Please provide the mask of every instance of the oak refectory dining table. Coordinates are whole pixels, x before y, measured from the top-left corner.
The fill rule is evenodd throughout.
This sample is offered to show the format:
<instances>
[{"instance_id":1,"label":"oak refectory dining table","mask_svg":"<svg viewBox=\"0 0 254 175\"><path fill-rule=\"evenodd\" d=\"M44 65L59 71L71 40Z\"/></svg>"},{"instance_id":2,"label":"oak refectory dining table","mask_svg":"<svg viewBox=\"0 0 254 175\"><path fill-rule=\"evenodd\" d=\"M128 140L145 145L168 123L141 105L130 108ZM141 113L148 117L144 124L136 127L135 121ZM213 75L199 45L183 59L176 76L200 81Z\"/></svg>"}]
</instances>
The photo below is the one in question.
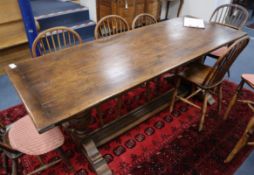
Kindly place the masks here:
<instances>
[{"instance_id":1,"label":"oak refectory dining table","mask_svg":"<svg viewBox=\"0 0 254 175\"><path fill-rule=\"evenodd\" d=\"M177 18L172 20L167 21L119 34L103 39L90 42L74 47L36 58L11 64L10 66L6 67L6 71L23 102L35 125L39 132L42 133L68 120L73 119L86 110L143 83L168 71L191 62L208 53L222 46L232 42L246 35L246 33L226 27L215 24L207 24L205 29L188 28L183 26L183 18ZM107 164L98 151L96 147L101 145L113 138L121 134L144 120L163 107L167 107L169 100L168 93L167 95L154 100L147 105L142 113L142 108L134 114L126 115L131 118L126 117L103 127L95 132L84 137L82 142L80 142L88 159L98 174L111 174Z\"/></svg>"}]
</instances>

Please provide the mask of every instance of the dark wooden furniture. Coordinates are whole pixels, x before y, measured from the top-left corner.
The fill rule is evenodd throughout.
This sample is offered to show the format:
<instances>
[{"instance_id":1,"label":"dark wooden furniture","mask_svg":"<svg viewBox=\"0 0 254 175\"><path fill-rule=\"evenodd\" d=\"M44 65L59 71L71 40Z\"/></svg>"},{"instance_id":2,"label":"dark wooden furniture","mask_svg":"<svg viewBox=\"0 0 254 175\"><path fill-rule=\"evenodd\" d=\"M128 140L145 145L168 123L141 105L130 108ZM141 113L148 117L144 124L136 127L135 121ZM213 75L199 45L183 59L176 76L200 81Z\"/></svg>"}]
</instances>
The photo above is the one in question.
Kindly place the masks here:
<instances>
[{"instance_id":1,"label":"dark wooden furniture","mask_svg":"<svg viewBox=\"0 0 254 175\"><path fill-rule=\"evenodd\" d=\"M254 1L252 0L233 0L232 4L233 2L233 4L237 4L242 6L246 8L247 9L252 10L252 17L254 17Z\"/></svg>"},{"instance_id":2,"label":"dark wooden furniture","mask_svg":"<svg viewBox=\"0 0 254 175\"><path fill-rule=\"evenodd\" d=\"M33 43L32 50L32 56L35 57L58 51L58 50L71 47L75 45L83 43L82 42L82 40L78 33L72 29L67 27L59 26L61 27L57 27L51 28L41 32L36 38Z\"/></svg>"},{"instance_id":3,"label":"dark wooden furniture","mask_svg":"<svg viewBox=\"0 0 254 175\"><path fill-rule=\"evenodd\" d=\"M105 161L101 156L96 147L101 145L125 132L168 106L169 93L155 99L127 115L119 118L111 123L104 125L103 118L100 118L101 124L101 128L89 134L86 133L86 123L89 122L89 109L111 98L116 98L127 91L168 71L193 61L217 48L234 41L246 35L246 33L222 26L214 24L208 24L205 30L183 27L183 19L179 18L159 23L108 37L106 39L100 39L38 58L21 62L6 68L7 73L12 81L32 118L37 129L41 133L67 120L73 119L77 121L78 132L73 131L80 140L84 151L92 165L98 174L112 174L107 166Z\"/></svg>"},{"instance_id":4,"label":"dark wooden furniture","mask_svg":"<svg viewBox=\"0 0 254 175\"><path fill-rule=\"evenodd\" d=\"M3 152L2 156L3 160L2 159L3 166L7 174L18 175L18 164L19 166L18 160L23 154L27 154L31 155L36 156L41 164L42 165L33 171L28 173L30 175L38 173L46 169L55 165L63 160L67 167L72 171L74 170L65 154L61 148L61 147L64 142L64 137L59 128L54 128L50 130L43 134L38 134L36 129L33 124L31 118L27 115L15 122L9 126L5 127L0 123L0 148ZM47 164L43 163L42 158L41 160L40 155L41 155L54 150L58 151L61 158L54 160ZM12 164L12 170L11 174L8 170L9 163L8 159L10 159Z\"/></svg>"},{"instance_id":5,"label":"dark wooden furniture","mask_svg":"<svg viewBox=\"0 0 254 175\"><path fill-rule=\"evenodd\" d=\"M125 19L126 19L129 25L130 26L131 26L133 19L138 15L142 13L148 13L156 17L159 21L160 15L160 10L161 4L160 0L97 0L97 19L98 21L102 18L109 15L117 15L121 16Z\"/></svg>"},{"instance_id":6,"label":"dark wooden furniture","mask_svg":"<svg viewBox=\"0 0 254 175\"><path fill-rule=\"evenodd\" d=\"M165 0L167 1L166 8L165 19L163 20L168 20L169 10L171 1L172 2L177 0ZM177 17L179 17L184 3L184 0L178 0L180 1L179 4L180 2L177 14Z\"/></svg>"},{"instance_id":7,"label":"dark wooden furniture","mask_svg":"<svg viewBox=\"0 0 254 175\"><path fill-rule=\"evenodd\" d=\"M236 4L246 7L245 8L249 7L248 6L248 1L252 1L250 0L232 0L234 1L231 3Z\"/></svg>"},{"instance_id":8,"label":"dark wooden furniture","mask_svg":"<svg viewBox=\"0 0 254 175\"><path fill-rule=\"evenodd\" d=\"M206 113L209 95L213 93L216 89L218 93L218 112L220 113L221 109L222 91L221 86L224 76L227 72L238 56L241 52L247 45L249 41L249 37L245 37L238 40L230 46L225 55L221 56L213 67L210 67L200 63L200 64L196 63L192 65L185 71L178 74L176 85L171 102L170 111L172 112L174 108L175 102L178 99L191 105L201 110L201 119L199 127L199 132L203 129ZM194 84L198 87L197 90L186 97L182 97L177 95L180 84L182 79L190 82ZM191 97L201 93L204 97L204 101L201 107L190 101Z\"/></svg>"},{"instance_id":9,"label":"dark wooden furniture","mask_svg":"<svg viewBox=\"0 0 254 175\"><path fill-rule=\"evenodd\" d=\"M102 18L97 24L95 30L95 35L94 33L95 39L97 39L110 36L113 35L124 32L126 32L129 30L129 26L126 20L120 16L116 15L110 15Z\"/></svg>"},{"instance_id":10,"label":"dark wooden furniture","mask_svg":"<svg viewBox=\"0 0 254 175\"><path fill-rule=\"evenodd\" d=\"M236 91L236 92L232 98L226 111L224 115L224 117L225 121L228 117L228 114L229 116L231 110L237 101L247 104L254 113L254 102L249 100L237 100L241 93L242 88L243 88L245 83L249 85L253 90L254 88L254 75L252 74L243 74L242 76L242 80L239 85ZM233 149L224 162L227 163L229 163L234 157L243 147L247 145L254 146L254 142L249 142L249 139L252 134L253 134L254 128L254 116L253 116L248 123L248 124L242 136L237 143Z\"/></svg>"},{"instance_id":11,"label":"dark wooden furniture","mask_svg":"<svg viewBox=\"0 0 254 175\"><path fill-rule=\"evenodd\" d=\"M132 23L132 29L133 29L149 25L157 23L157 22L156 18L149 14L144 13L142 14L141 14L135 17Z\"/></svg>"}]
</instances>

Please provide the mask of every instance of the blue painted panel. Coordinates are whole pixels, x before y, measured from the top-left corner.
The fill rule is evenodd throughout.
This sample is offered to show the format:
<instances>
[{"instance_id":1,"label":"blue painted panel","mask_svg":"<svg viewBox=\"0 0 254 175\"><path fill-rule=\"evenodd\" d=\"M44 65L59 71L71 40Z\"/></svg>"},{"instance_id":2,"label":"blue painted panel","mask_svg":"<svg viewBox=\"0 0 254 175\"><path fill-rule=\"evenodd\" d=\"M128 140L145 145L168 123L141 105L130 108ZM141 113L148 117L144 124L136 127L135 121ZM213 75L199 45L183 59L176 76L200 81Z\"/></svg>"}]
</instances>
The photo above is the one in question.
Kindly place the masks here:
<instances>
[{"instance_id":1,"label":"blue painted panel","mask_svg":"<svg viewBox=\"0 0 254 175\"><path fill-rule=\"evenodd\" d=\"M84 42L87 41L89 41L94 39L94 32L96 24L95 26L95 24L93 25L84 27L76 29L75 31L79 33L81 37Z\"/></svg>"},{"instance_id":2,"label":"blue painted panel","mask_svg":"<svg viewBox=\"0 0 254 175\"><path fill-rule=\"evenodd\" d=\"M39 19L38 21L40 25L40 29L43 30L54 27L59 26L65 26L69 27L74 26L80 24L82 24L89 20L89 11L85 9L85 10L80 11L78 12L74 12L61 15L53 16L42 19Z\"/></svg>"},{"instance_id":3,"label":"blue painted panel","mask_svg":"<svg viewBox=\"0 0 254 175\"><path fill-rule=\"evenodd\" d=\"M37 35L36 24L35 26L34 16L32 12L31 3L30 5L30 0L18 0L20 8L22 15L25 28L29 43L30 48L32 48L32 46L33 42Z\"/></svg>"}]
</instances>

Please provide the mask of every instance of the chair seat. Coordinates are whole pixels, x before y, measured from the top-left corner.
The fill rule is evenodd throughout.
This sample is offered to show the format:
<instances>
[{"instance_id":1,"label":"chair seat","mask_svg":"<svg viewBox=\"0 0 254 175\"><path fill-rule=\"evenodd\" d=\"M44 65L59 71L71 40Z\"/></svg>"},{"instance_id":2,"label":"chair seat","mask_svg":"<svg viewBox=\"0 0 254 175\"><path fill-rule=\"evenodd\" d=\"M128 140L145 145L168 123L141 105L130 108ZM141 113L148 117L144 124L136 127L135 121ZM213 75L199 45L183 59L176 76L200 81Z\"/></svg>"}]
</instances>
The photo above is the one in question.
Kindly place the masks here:
<instances>
[{"instance_id":1,"label":"chair seat","mask_svg":"<svg viewBox=\"0 0 254 175\"><path fill-rule=\"evenodd\" d=\"M180 76L186 80L196 84L196 85L201 86L203 83L205 79L208 74L212 69L212 68L206 65L199 63L192 63L185 71L180 73L179 76Z\"/></svg>"},{"instance_id":2,"label":"chair seat","mask_svg":"<svg viewBox=\"0 0 254 175\"><path fill-rule=\"evenodd\" d=\"M9 142L12 148L18 151L28 155L41 155L49 152L63 145L64 141L64 137L61 131L58 127L52 129L42 134L39 134L36 129L29 115L27 115L12 124L10 129L8 133L8 136Z\"/></svg>"},{"instance_id":3,"label":"chair seat","mask_svg":"<svg viewBox=\"0 0 254 175\"><path fill-rule=\"evenodd\" d=\"M254 87L254 74L243 74L242 77L253 89Z\"/></svg>"},{"instance_id":4,"label":"chair seat","mask_svg":"<svg viewBox=\"0 0 254 175\"><path fill-rule=\"evenodd\" d=\"M227 51L228 47L227 46L223 46L225 47L222 47L218 49L217 49L209 54L210 55L215 57L218 58L221 56L223 56Z\"/></svg>"}]
</instances>

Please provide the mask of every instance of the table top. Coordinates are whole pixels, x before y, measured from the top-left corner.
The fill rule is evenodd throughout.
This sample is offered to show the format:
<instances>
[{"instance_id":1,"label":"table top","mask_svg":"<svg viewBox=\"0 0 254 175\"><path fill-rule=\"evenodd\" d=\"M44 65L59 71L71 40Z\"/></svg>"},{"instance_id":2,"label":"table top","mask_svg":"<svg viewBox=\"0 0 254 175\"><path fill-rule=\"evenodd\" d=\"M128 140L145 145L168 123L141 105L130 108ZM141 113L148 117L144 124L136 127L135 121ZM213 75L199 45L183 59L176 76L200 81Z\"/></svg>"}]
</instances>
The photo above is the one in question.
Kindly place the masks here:
<instances>
[{"instance_id":1,"label":"table top","mask_svg":"<svg viewBox=\"0 0 254 175\"><path fill-rule=\"evenodd\" d=\"M183 26L183 18L177 18L172 20L167 21L134 30L107 38L87 43L51 54L36 58L16 63L14 67L6 67L6 71L22 100L32 118L35 125L39 132L43 132L57 124L111 97L172 69L194 60L194 59L219 47L233 41L246 35L246 33L215 24L206 24L206 29L187 28Z\"/></svg>"}]
</instances>

